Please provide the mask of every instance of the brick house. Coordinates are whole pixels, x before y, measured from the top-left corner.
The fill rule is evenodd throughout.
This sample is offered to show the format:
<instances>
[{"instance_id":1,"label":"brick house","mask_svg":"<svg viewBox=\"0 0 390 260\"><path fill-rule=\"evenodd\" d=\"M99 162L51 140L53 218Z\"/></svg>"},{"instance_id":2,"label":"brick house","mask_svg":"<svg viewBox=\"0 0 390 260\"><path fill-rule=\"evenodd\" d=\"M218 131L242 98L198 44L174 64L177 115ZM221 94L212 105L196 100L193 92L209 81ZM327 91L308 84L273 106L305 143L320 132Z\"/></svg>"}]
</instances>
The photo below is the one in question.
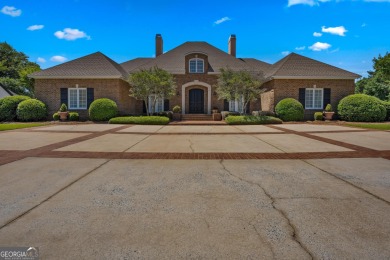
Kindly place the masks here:
<instances>
[{"instance_id":1,"label":"brick house","mask_svg":"<svg viewBox=\"0 0 390 260\"><path fill-rule=\"evenodd\" d=\"M155 112L170 110L176 105L180 105L183 114L210 114L212 109L216 107L220 110L237 111L240 100L230 102L219 100L215 90L220 68L228 67L234 70L245 70L260 73L265 77L266 81L263 86L267 91L249 105L249 112L259 110L273 110L275 105L283 98L290 97L297 99L305 106L305 117L312 118L313 112L320 111L330 102L335 108L339 101L347 95L354 93L354 81L361 76L294 53L290 54L274 64L269 64L253 58L236 58L236 35L231 35L228 42L228 49L227 53L205 42L186 42L167 52L163 53L163 39L158 33L155 38L156 58L138 58L119 64L99 52L95 53L34 73L30 76L35 79L35 96L48 105L49 113L55 113L62 103L66 103L70 111L77 111L82 116L87 116L87 110L91 102L95 99L106 97L116 101L121 114L141 114L146 111L143 102L129 97L128 92L130 86L126 80L130 74L139 70L157 66L173 74L177 85L177 94L169 99L159 99Z\"/></svg>"}]
</instances>

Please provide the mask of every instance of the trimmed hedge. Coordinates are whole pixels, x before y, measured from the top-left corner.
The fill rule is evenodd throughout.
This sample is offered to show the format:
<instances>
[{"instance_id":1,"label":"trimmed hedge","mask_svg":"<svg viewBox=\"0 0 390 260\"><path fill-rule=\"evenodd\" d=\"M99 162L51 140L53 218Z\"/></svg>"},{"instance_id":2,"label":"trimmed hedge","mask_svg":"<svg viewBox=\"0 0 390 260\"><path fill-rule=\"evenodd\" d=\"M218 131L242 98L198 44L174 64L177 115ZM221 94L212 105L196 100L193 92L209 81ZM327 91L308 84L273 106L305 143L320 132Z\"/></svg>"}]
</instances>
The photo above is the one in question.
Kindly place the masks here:
<instances>
[{"instance_id":1,"label":"trimmed hedge","mask_svg":"<svg viewBox=\"0 0 390 260\"><path fill-rule=\"evenodd\" d=\"M354 94L346 97L341 100L338 105L338 113L341 119L346 121L359 122L377 122L384 121L386 117L386 109L382 101L375 97L363 94Z\"/></svg>"},{"instance_id":2,"label":"trimmed hedge","mask_svg":"<svg viewBox=\"0 0 390 260\"><path fill-rule=\"evenodd\" d=\"M158 112L151 114L154 116L163 116L169 118L171 121L173 118L173 112L171 111L161 111L163 112Z\"/></svg>"},{"instance_id":3,"label":"trimmed hedge","mask_svg":"<svg viewBox=\"0 0 390 260\"><path fill-rule=\"evenodd\" d=\"M0 101L0 121L12 121L16 119L16 111L19 103L25 100L31 99L30 97L26 96L18 95L14 95L16 96L12 96L1 98Z\"/></svg>"},{"instance_id":4,"label":"trimmed hedge","mask_svg":"<svg viewBox=\"0 0 390 260\"><path fill-rule=\"evenodd\" d=\"M107 121L117 116L118 112L118 108L116 103L112 100L107 98L100 98L102 99L97 99L92 102L89 108L89 116L92 121Z\"/></svg>"},{"instance_id":5,"label":"trimmed hedge","mask_svg":"<svg viewBox=\"0 0 390 260\"><path fill-rule=\"evenodd\" d=\"M130 116L126 117L116 117L109 120L109 124L134 124L153 125L165 125L169 123L169 118L164 116Z\"/></svg>"},{"instance_id":6,"label":"trimmed hedge","mask_svg":"<svg viewBox=\"0 0 390 260\"><path fill-rule=\"evenodd\" d=\"M323 119L323 113L321 112L315 112L314 115L314 120L318 121L322 121Z\"/></svg>"},{"instance_id":7,"label":"trimmed hedge","mask_svg":"<svg viewBox=\"0 0 390 260\"><path fill-rule=\"evenodd\" d=\"M19 104L16 111L17 117L18 120L23 121L40 121L46 119L47 115L47 110L46 106L43 102L36 99L28 99L19 103Z\"/></svg>"},{"instance_id":8,"label":"trimmed hedge","mask_svg":"<svg viewBox=\"0 0 390 260\"><path fill-rule=\"evenodd\" d=\"M224 120L230 125L250 125L269 124L281 124L283 123L281 119L275 117L269 116L253 116L249 115L245 116L238 116L230 115Z\"/></svg>"},{"instance_id":9,"label":"trimmed hedge","mask_svg":"<svg viewBox=\"0 0 390 260\"><path fill-rule=\"evenodd\" d=\"M68 119L70 121L79 121L79 114L76 112L69 112Z\"/></svg>"},{"instance_id":10,"label":"trimmed hedge","mask_svg":"<svg viewBox=\"0 0 390 260\"><path fill-rule=\"evenodd\" d=\"M304 110L303 106L298 100L291 98L286 98L278 102L278 103L275 108L276 115L281 119L284 121L302 121L304 118Z\"/></svg>"},{"instance_id":11,"label":"trimmed hedge","mask_svg":"<svg viewBox=\"0 0 390 260\"><path fill-rule=\"evenodd\" d=\"M386 116L385 120L390 120L390 101L384 101L382 102L386 109Z\"/></svg>"}]
</instances>

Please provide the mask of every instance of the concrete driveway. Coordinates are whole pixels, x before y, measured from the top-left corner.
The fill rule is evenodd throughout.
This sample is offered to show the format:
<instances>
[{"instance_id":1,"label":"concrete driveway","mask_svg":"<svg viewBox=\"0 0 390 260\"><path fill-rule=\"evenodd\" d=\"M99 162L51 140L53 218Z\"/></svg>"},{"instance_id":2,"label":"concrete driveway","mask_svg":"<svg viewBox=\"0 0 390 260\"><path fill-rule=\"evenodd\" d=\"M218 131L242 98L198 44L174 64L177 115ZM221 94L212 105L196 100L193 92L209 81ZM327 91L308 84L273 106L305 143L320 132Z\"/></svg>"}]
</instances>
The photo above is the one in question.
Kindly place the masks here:
<instances>
[{"instance_id":1,"label":"concrete driveway","mask_svg":"<svg viewBox=\"0 0 390 260\"><path fill-rule=\"evenodd\" d=\"M302 124L275 126L163 126L62 125L0 133L0 246L37 246L42 259L241 259L390 259L390 132L371 131L331 125L314 125Z\"/></svg>"}]
</instances>

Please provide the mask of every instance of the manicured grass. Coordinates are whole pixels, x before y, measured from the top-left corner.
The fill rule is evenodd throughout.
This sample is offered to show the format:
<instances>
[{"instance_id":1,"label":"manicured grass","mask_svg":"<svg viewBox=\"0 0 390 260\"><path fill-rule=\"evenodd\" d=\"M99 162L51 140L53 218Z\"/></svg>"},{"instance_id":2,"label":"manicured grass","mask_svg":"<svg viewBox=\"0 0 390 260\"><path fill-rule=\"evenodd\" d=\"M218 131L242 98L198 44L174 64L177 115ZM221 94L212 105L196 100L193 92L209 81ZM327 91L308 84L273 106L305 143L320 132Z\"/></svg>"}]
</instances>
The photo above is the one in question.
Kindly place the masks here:
<instances>
[{"instance_id":1,"label":"manicured grass","mask_svg":"<svg viewBox=\"0 0 390 260\"><path fill-rule=\"evenodd\" d=\"M225 120L227 124L232 125L251 125L270 124L281 124L283 123L281 119L275 117L269 116L228 116Z\"/></svg>"},{"instance_id":2,"label":"manicured grass","mask_svg":"<svg viewBox=\"0 0 390 260\"><path fill-rule=\"evenodd\" d=\"M0 131L12 130L17 129L27 128L41 126L45 125L45 123L12 123L10 124L0 124Z\"/></svg>"},{"instance_id":3,"label":"manicured grass","mask_svg":"<svg viewBox=\"0 0 390 260\"><path fill-rule=\"evenodd\" d=\"M355 124L349 123L346 124L349 126L363 128L371 129L384 130L390 130L390 124L376 124L358 123Z\"/></svg>"},{"instance_id":4,"label":"manicured grass","mask_svg":"<svg viewBox=\"0 0 390 260\"><path fill-rule=\"evenodd\" d=\"M138 116L140 117L133 116L129 116L127 117L116 117L109 120L110 125L111 124L134 124L153 125L165 125L169 123L169 118L161 116Z\"/></svg>"}]
</instances>

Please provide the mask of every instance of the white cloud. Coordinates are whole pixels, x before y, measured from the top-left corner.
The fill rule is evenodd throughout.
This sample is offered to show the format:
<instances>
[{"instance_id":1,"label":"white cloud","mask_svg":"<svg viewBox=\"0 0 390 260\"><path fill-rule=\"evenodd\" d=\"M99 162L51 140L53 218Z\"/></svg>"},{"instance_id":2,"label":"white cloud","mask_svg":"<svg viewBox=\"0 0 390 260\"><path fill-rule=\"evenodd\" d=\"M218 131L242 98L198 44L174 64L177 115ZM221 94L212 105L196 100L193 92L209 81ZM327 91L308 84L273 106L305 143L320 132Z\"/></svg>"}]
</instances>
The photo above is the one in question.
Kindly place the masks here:
<instances>
[{"instance_id":1,"label":"white cloud","mask_svg":"<svg viewBox=\"0 0 390 260\"><path fill-rule=\"evenodd\" d=\"M66 61L67 59L66 57L60 56L54 56L50 58L51 61L56 62L61 62L61 63Z\"/></svg>"},{"instance_id":2,"label":"white cloud","mask_svg":"<svg viewBox=\"0 0 390 260\"><path fill-rule=\"evenodd\" d=\"M44 25L32 25L28 27L27 30L33 31L38 30L40 30L44 28Z\"/></svg>"},{"instance_id":3,"label":"white cloud","mask_svg":"<svg viewBox=\"0 0 390 260\"><path fill-rule=\"evenodd\" d=\"M20 16L22 12L21 9L16 9L15 7L11 6L4 6L1 10L2 13L6 15L11 15L9 16L15 17Z\"/></svg>"},{"instance_id":4,"label":"white cloud","mask_svg":"<svg viewBox=\"0 0 390 260\"><path fill-rule=\"evenodd\" d=\"M296 47L295 50L300 51L305 50L306 46L302 46L300 47Z\"/></svg>"},{"instance_id":5,"label":"white cloud","mask_svg":"<svg viewBox=\"0 0 390 260\"><path fill-rule=\"evenodd\" d=\"M228 21L232 20L228 17L224 17L214 22L215 25L218 25L227 21Z\"/></svg>"},{"instance_id":6,"label":"white cloud","mask_svg":"<svg viewBox=\"0 0 390 260\"><path fill-rule=\"evenodd\" d=\"M329 49L331 46L331 45L327 43L317 42L315 43L311 46L308 48L314 51L320 51Z\"/></svg>"},{"instance_id":7,"label":"white cloud","mask_svg":"<svg viewBox=\"0 0 390 260\"><path fill-rule=\"evenodd\" d=\"M295 5L299 5L300 4L312 6L317 5L317 2L314 0L288 0L288 7Z\"/></svg>"},{"instance_id":8,"label":"white cloud","mask_svg":"<svg viewBox=\"0 0 390 260\"><path fill-rule=\"evenodd\" d=\"M290 54L290 51L283 51L281 54L284 56L286 56Z\"/></svg>"},{"instance_id":9,"label":"white cloud","mask_svg":"<svg viewBox=\"0 0 390 260\"><path fill-rule=\"evenodd\" d=\"M295 5L304 5L315 6L319 6L319 3L331 2L332 1L338 3L342 1L343 0L288 0L288 7ZM363 0L363 2L369 2L384 3L386 2L390 3L390 0Z\"/></svg>"},{"instance_id":10,"label":"white cloud","mask_svg":"<svg viewBox=\"0 0 390 260\"><path fill-rule=\"evenodd\" d=\"M46 61L44 58L38 57L37 60L38 63L45 63Z\"/></svg>"},{"instance_id":11,"label":"white cloud","mask_svg":"<svg viewBox=\"0 0 390 260\"><path fill-rule=\"evenodd\" d=\"M345 34L347 31L344 26L333 27L329 27L327 28L324 26L322 26L322 32L327 33L328 33L341 36L345 36Z\"/></svg>"},{"instance_id":12,"label":"white cloud","mask_svg":"<svg viewBox=\"0 0 390 260\"><path fill-rule=\"evenodd\" d=\"M322 33L316 32L314 32L313 35L315 37L321 37L322 35Z\"/></svg>"},{"instance_id":13,"label":"white cloud","mask_svg":"<svg viewBox=\"0 0 390 260\"><path fill-rule=\"evenodd\" d=\"M53 34L59 39L72 40L74 40L82 38L87 38L89 41L90 37L86 33L77 29L67 28L66 28L62 31L58 31Z\"/></svg>"}]
</instances>

